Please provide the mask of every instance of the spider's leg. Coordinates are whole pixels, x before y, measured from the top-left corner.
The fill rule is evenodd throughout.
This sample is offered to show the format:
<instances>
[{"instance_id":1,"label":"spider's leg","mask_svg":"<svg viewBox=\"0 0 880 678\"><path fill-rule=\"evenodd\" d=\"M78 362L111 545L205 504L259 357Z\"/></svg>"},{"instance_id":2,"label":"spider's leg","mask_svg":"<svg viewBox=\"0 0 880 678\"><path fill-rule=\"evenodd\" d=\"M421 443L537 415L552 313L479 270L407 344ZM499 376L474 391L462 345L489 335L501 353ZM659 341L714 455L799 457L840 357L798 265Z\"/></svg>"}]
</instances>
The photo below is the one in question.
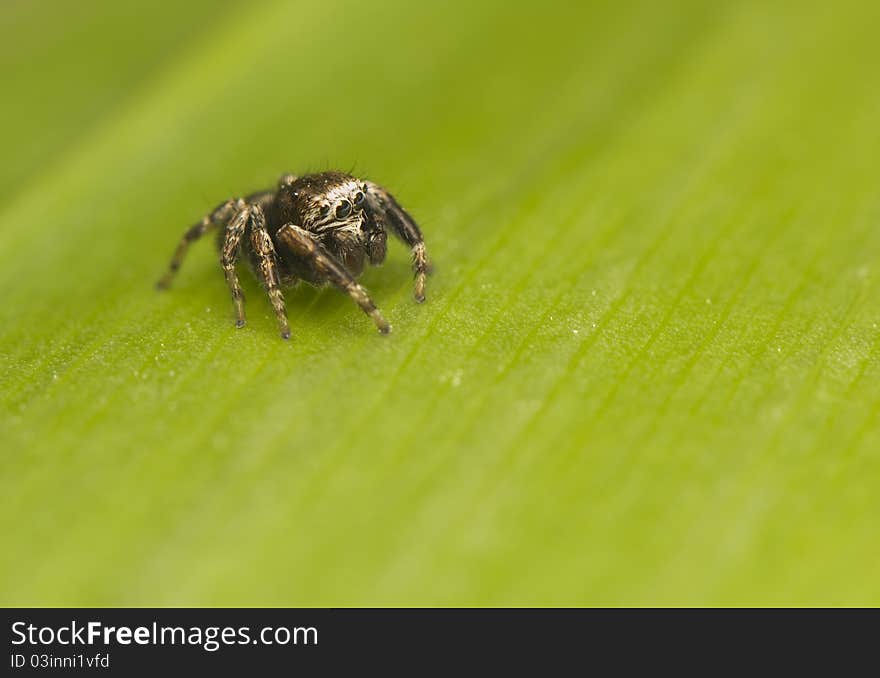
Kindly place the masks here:
<instances>
[{"instance_id":1,"label":"spider's leg","mask_svg":"<svg viewBox=\"0 0 880 678\"><path fill-rule=\"evenodd\" d=\"M430 267L422 234L414 219L409 215L390 193L380 186L371 182L367 182L368 192L368 203L371 210L390 224L393 231L401 240L411 248L415 284L414 297L419 302L423 302L425 298L425 287L426 277Z\"/></svg>"},{"instance_id":2,"label":"spider's leg","mask_svg":"<svg viewBox=\"0 0 880 678\"><path fill-rule=\"evenodd\" d=\"M265 210L274 200L278 192L274 190L268 190L266 191L260 191L246 196L244 200L249 205L258 205Z\"/></svg>"},{"instance_id":3,"label":"spider's leg","mask_svg":"<svg viewBox=\"0 0 880 678\"><path fill-rule=\"evenodd\" d=\"M223 268L227 283L230 289L235 307L236 315L236 326L241 327L245 325L244 297L235 268L235 264L239 253L239 247L241 239L245 232L249 221L252 207L243 204L227 224L224 241L222 245L220 262Z\"/></svg>"},{"instance_id":4,"label":"spider's leg","mask_svg":"<svg viewBox=\"0 0 880 678\"><path fill-rule=\"evenodd\" d=\"M201 237L221 223L226 223L235 212L237 204L237 200L228 200L216 208L187 230L179 243L170 263L167 271L155 285L160 289L166 289L170 284L174 276L180 267L190 244Z\"/></svg>"},{"instance_id":5,"label":"spider's leg","mask_svg":"<svg viewBox=\"0 0 880 678\"><path fill-rule=\"evenodd\" d=\"M275 312L282 338L289 339L290 333L284 299L280 287L277 257L271 238L266 228L266 222L263 210L259 205L254 205L250 211L249 227L251 244L259 262L258 273L265 287Z\"/></svg>"},{"instance_id":6,"label":"spider's leg","mask_svg":"<svg viewBox=\"0 0 880 678\"><path fill-rule=\"evenodd\" d=\"M293 224L286 224L277 232L276 236L290 252L302 258L320 278L327 280L351 297L367 315L371 317L381 333L386 334L391 331L391 327L383 317L363 287L359 285L349 271L307 231Z\"/></svg>"}]
</instances>

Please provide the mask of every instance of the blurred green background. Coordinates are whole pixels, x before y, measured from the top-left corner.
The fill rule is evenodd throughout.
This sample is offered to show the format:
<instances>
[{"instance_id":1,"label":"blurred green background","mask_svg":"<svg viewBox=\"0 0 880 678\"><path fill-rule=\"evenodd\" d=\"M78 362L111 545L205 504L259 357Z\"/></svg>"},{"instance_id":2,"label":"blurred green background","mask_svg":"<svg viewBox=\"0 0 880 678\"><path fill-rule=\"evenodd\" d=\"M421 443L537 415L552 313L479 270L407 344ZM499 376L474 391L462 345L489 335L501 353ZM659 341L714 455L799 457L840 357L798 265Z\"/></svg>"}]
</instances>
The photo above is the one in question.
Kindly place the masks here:
<instances>
[{"instance_id":1,"label":"blurred green background","mask_svg":"<svg viewBox=\"0 0 880 678\"><path fill-rule=\"evenodd\" d=\"M288 2L17 2L0 8L0 55L5 93L0 115L0 372L2 429L0 603L8 605L880 605L880 329L880 79L880 4L873 2ZM422 307L412 302L408 253L392 243L388 262L362 279L396 330L384 339L350 301L333 290L297 289L286 294L294 337L282 343L267 301L250 275L244 281L250 324L238 332L212 242L195 245L172 290L160 295L153 288L183 230L221 200L274 184L279 173L336 168L362 173L389 187L421 222L436 269Z\"/></svg>"}]
</instances>

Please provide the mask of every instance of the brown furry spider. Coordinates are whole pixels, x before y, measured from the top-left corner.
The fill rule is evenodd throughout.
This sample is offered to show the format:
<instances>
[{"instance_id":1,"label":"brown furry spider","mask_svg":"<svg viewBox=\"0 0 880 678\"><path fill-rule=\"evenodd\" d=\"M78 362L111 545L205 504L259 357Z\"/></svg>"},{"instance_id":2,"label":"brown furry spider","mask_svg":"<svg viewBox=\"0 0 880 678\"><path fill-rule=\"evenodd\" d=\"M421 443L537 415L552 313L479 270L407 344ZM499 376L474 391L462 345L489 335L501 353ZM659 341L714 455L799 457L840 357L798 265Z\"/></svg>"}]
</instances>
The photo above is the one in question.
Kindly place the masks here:
<instances>
[{"instance_id":1,"label":"brown furry spider","mask_svg":"<svg viewBox=\"0 0 880 678\"><path fill-rule=\"evenodd\" d=\"M415 278L415 299L421 303L425 297L425 280L429 267L423 237L415 221L386 190L371 182L333 171L302 176L283 175L276 190L264 191L224 202L186 231L172 258L168 271L156 285L161 289L167 288L180 266L190 244L218 225L224 226L217 239L221 263L234 302L237 328L245 324L244 297L235 268L237 258L243 251L252 270L264 286L274 308L282 338L289 339L290 333L281 286L291 286L302 280L317 286L331 283L349 295L374 322L382 334L392 331L364 289L355 281L363 270L365 257L373 265L380 265L386 257L386 233L389 229L411 248Z\"/></svg>"}]
</instances>

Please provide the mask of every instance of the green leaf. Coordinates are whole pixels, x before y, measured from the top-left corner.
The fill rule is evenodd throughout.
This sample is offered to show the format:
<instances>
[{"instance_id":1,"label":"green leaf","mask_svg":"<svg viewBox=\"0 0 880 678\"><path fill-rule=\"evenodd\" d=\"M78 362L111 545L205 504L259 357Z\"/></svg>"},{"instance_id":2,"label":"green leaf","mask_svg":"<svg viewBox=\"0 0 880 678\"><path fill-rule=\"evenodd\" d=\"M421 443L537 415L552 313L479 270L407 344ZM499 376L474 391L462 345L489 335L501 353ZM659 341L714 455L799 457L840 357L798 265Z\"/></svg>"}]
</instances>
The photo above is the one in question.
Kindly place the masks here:
<instances>
[{"instance_id":1,"label":"green leaf","mask_svg":"<svg viewBox=\"0 0 880 678\"><path fill-rule=\"evenodd\" d=\"M92 0L86 3L6 3L0 12L0 51L5 77L0 174L0 424L2 428L0 602L6 605L385 605L880 604L880 364L880 201L878 3L651 2L255 3L115 3ZM280 172L351 168L389 187L421 223L435 268L425 305L414 304L407 251L392 242L388 263L361 278L395 329L384 338L348 299L331 289L287 291L292 340L280 341L268 301L253 279L244 282L250 324L238 331L212 243L197 243L167 294L152 289L184 229L223 199L273 185Z\"/></svg>"}]
</instances>

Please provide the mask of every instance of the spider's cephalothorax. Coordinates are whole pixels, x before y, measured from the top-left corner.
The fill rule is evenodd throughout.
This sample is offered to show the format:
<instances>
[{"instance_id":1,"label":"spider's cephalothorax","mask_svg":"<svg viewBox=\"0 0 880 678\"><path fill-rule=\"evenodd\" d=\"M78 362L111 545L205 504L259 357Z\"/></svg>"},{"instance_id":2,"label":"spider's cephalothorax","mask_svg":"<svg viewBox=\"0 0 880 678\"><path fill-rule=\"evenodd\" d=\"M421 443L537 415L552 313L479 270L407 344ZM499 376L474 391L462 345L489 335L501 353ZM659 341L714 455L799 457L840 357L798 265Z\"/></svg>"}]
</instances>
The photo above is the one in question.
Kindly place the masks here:
<instances>
[{"instance_id":1,"label":"spider's cephalothorax","mask_svg":"<svg viewBox=\"0 0 880 678\"><path fill-rule=\"evenodd\" d=\"M270 297L283 338L289 338L290 334L281 287L295 285L300 279L315 285L333 284L348 294L375 322L380 332L388 333L391 329L363 288L356 281L367 259L372 265L382 264L386 253L386 234L389 229L411 248L415 278L415 299L421 303L425 297L425 279L429 267L422 235L414 220L387 191L375 184L340 172L325 172L303 176L283 175L277 188L224 202L186 231L172 259L168 271L158 283L158 288L166 288L179 268L189 244L217 226L225 227L217 234L221 265L232 294L238 327L245 325L244 300L235 267L238 256L243 253Z\"/></svg>"}]
</instances>

